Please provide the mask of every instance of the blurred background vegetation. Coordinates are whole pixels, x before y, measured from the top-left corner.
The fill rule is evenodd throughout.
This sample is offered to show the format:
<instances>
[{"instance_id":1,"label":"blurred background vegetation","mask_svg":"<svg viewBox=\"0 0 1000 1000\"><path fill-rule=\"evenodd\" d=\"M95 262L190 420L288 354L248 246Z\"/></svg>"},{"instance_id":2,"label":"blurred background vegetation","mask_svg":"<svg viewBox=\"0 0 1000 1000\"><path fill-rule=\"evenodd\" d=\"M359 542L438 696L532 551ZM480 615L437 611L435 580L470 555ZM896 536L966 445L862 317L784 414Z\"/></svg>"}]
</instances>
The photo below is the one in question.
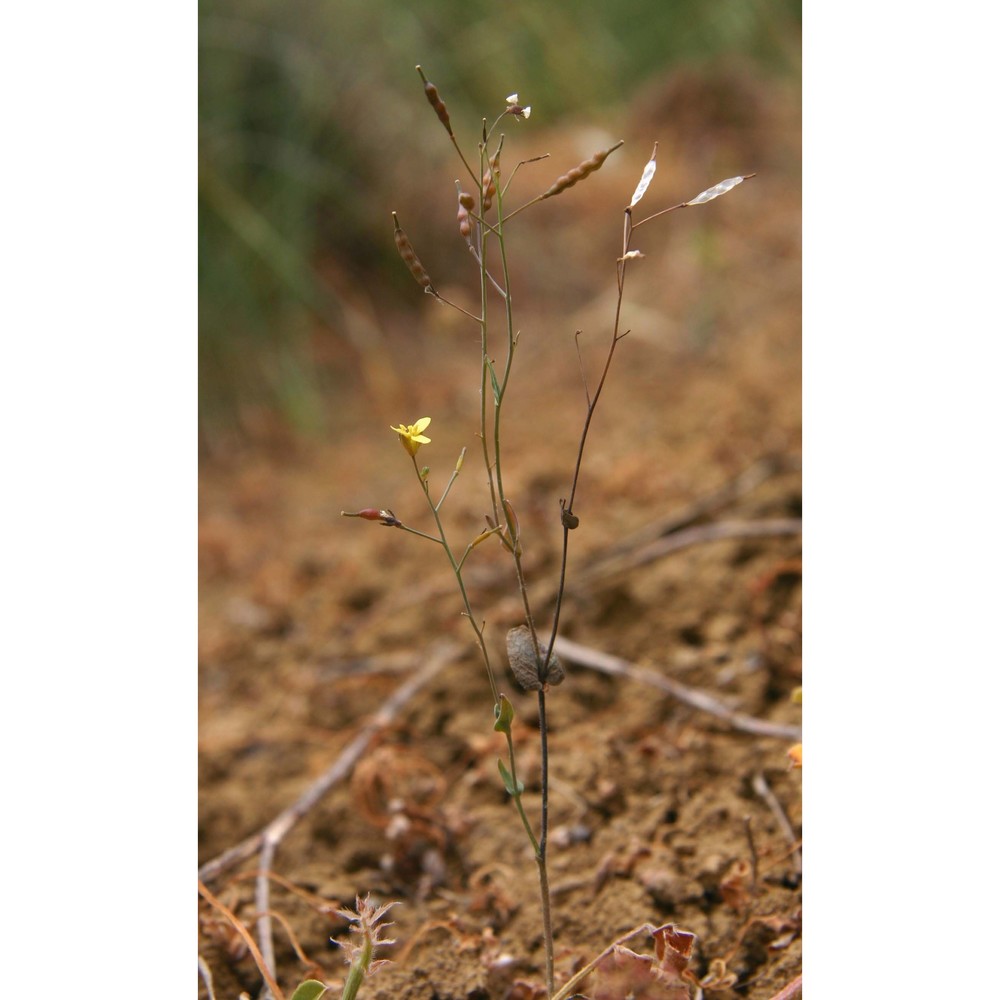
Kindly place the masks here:
<instances>
[{"instance_id":1,"label":"blurred background vegetation","mask_svg":"<svg viewBox=\"0 0 1000 1000\"><path fill-rule=\"evenodd\" d=\"M475 0L341 0L337 4L287 0L203 0L199 10L200 78L199 373L201 445L211 453L223 453L236 442L282 433L317 434L327 429L329 415L351 390L357 355L371 356L386 327L403 323L414 308L414 284L395 254L389 212L398 209L411 235L425 220L428 176L454 155L423 97L414 66L419 62L445 98L458 133L474 144L483 115L501 110L504 96L516 90L536 109L530 125L546 128L573 122L596 123L619 135L617 123L643 89L680 71L722 79L731 68L798 86L801 19L800 0L634 0L499 4ZM719 97L715 117L740 114L740 84L731 76L729 89ZM444 179L441 196L455 200Z\"/></svg>"}]
</instances>

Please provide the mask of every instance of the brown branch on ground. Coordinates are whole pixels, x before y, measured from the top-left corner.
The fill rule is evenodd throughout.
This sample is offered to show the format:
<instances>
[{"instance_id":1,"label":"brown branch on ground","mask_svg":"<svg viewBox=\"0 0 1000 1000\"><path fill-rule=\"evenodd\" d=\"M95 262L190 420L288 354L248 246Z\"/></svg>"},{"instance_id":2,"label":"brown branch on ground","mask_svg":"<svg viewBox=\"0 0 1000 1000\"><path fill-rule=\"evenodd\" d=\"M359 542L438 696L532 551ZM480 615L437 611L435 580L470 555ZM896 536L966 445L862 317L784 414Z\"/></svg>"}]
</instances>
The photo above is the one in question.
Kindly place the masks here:
<instances>
[{"instance_id":1,"label":"brown branch on ground","mask_svg":"<svg viewBox=\"0 0 1000 1000\"><path fill-rule=\"evenodd\" d=\"M649 523L602 552L593 554L587 566L574 571L567 581L567 594L576 594L610 576L658 559L689 546L725 539L747 537L769 537L800 534L803 527L799 519L779 519L717 522L691 527L689 531L682 531L699 519L722 509L749 493L774 476L799 469L801 464L795 457L777 456L762 459L723 485L660 519ZM452 592L454 581L449 575L448 579L431 579L395 598L397 607L433 603ZM558 573L537 581L533 588L536 605L542 606L555 600L558 582ZM499 586L506 578L503 571L496 567L477 567L477 586ZM367 613L374 618L385 611L377 602Z\"/></svg>"},{"instance_id":2,"label":"brown branch on ground","mask_svg":"<svg viewBox=\"0 0 1000 1000\"><path fill-rule=\"evenodd\" d=\"M761 772L757 772L753 778L752 785L754 790L766 803L775 817L782 832L793 848L792 857L797 873L802 875L802 859L797 840L794 830L783 809Z\"/></svg>"},{"instance_id":3,"label":"brown branch on ground","mask_svg":"<svg viewBox=\"0 0 1000 1000\"><path fill-rule=\"evenodd\" d=\"M606 556L613 557L626 553L692 525L698 520L724 508L751 492L775 475L799 470L802 464L794 457L777 455L763 458L721 486L698 498L681 508L623 538Z\"/></svg>"},{"instance_id":4,"label":"brown branch on ground","mask_svg":"<svg viewBox=\"0 0 1000 1000\"><path fill-rule=\"evenodd\" d=\"M199 877L205 881L212 881L225 871L256 854L267 840L277 844L292 828L331 788L348 775L356 762L365 751L376 734L391 723L400 709L445 666L459 657L465 651L463 646L451 642L442 644L429 653L424 667L401 685L342 752L328 770L322 775L291 805L280 813L264 828L206 863L199 868Z\"/></svg>"},{"instance_id":5,"label":"brown branch on ground","mask_svg":"<svg viewBox=\"0 0 1000 1000\"><path fill-rule=\"evenodd\" d=\"M778 738L784 740L801 740L801 727L769 722L735 711L708 693L688 686L652 670L572 641L559 637L555 641L554 652L561 658L613 676L624 676L657 688L683 703L721 719L735 729L757 735Z\"/></svg>"},{"instance_id":6,"label":"brown branch on ground","mask_svg":"<svg viewBox=\"0 0 1000 1000\"><path fill-rule=\"evenodd\" d=\"M795 1000L802 995L802 975L800 974L791 981L770 999L773 1000Z\"/></svg>"},{"instance_id":7,"label":"brown branch on ground","mask_svg":"<svg viewBox=\"0 0 1000 1000\"><path fill-rule=\"evenodd\" d=\"M458 658L464 647L451 642L440 644L430 653L424 666L397 689L341 753L330 767L294 803L279 814L263 829L199 868L199 890L208 901L221 910L237 927L236 918L204 887L203 882L212 880L232 866L260 852L260 866L256 876L255 897L259 950L247 933L248 945L267 983L263 996L281 996L274 981L275 964L270 896L270 880L276 848L287 834L321 799L332 787L345 778L366 750L377 733L389 725L404 705L447 664Z\"/></svg>"},{"instance_id":8,"label":"brown branch on ground","mask_svg":"<svg viewBox=\"0 0 1000 1000\"><path fill-rule=\"evenodd\" d=\"M719 511L752 492L769 479L781 473L796 471L802 465L795 457L776 455L762 458L741 473L717 488L623 538L614 546L596 558L587 569L574 575L573 582L578 585L609 575L631 565L631 557L659 541L678 534L681 530L692 526L699 520ZM694 534L686 544L695 544L699 541L713 540L713 536L705 537ZM683 545L668 546L661 555L685 546Z\"/></svg>"},{"instance_id":9,"label":"brown branch on ground","mask_svg":"<svg viewBox=\"0 0 1000 1000\"><path fill-rule=\"evenodd\" d=\"M576 592L608 577L648 564L684 548L708 542L738 538L769 537L802 534L802 520L793 518L777 518L747 521L721 521L698 525L671 533L617 556L599 561L574 575L572 591Z\"/></svg>"},{"instance_id":10,"label":"brown branch on ground","mask_svg":"<svg viewBox=\"0 0 1000 1000\"><path fill-rule=\"evenodd\" d=\"M198 888L199 893L211 906L219 911L230 923L244 941L252 955L272 995L279 1000L284 1000L284 996L270 972L261 953L249 932L232 911L213 895L199 878Z\"/></svg>"}]
</instances>

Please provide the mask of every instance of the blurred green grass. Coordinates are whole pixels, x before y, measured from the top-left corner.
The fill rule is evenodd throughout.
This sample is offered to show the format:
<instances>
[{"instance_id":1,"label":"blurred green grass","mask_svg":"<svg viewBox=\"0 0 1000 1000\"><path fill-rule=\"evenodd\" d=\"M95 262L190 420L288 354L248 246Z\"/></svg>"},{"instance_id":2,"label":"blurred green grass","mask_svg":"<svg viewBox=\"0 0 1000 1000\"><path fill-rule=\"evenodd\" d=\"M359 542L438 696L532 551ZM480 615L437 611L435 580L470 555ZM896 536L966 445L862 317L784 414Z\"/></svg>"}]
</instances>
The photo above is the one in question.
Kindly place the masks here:
<instances>
[{"instance_id":1,"label":"blurred green grass","mask_svg":"<svg viewBox=\"0 0 1000 1000\"><path fill-rule=\"evenodd\" d=\"M478 0L381 0L318 4L295 0L213 0L199 5L199 400L201 440L214 450L277 426L308 434L323 430L326 413L351 377L350 355L380 324L352 299L351 288L363 288L380 309L414 304L411 280L395 256L388 211L419 205L425 177L452 153L425 103L414 67L419 62L439 88L463 136L475 137L483 112L499 109L504 96L516 89L539 110L547 127L565 120L596 119L624 105L643 83L680 66L714 67L737 59L773 76L797 76L801 12L800 0L727 0L709 5L693 0L584 0L564 5L537 3L499 5Z\"/></svg>"}]
</instances>

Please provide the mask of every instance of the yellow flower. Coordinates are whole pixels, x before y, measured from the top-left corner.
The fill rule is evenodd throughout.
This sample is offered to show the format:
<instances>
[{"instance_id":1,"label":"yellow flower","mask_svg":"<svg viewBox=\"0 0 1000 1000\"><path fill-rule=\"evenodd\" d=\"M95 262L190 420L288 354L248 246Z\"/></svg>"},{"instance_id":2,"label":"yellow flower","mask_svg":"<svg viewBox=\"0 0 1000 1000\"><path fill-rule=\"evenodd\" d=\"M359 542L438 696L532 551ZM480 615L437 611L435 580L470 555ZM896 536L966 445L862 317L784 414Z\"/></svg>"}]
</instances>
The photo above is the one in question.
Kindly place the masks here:
<instances>
[{"instance_id":1,"label":"yellow flower","mask_svg":"<svg viewBox=\"0 0 1000 1000\"><path fill-rule=\"evenodd\" d=\"M398 434L400 441L411 456L415 456L421 445L429 443L431 439L423 435L423 431L428 427L431 421L431 417L422 417L414 425L407 425L401 424L397 427L389 428Z\"/></svg>"}]
</instances>

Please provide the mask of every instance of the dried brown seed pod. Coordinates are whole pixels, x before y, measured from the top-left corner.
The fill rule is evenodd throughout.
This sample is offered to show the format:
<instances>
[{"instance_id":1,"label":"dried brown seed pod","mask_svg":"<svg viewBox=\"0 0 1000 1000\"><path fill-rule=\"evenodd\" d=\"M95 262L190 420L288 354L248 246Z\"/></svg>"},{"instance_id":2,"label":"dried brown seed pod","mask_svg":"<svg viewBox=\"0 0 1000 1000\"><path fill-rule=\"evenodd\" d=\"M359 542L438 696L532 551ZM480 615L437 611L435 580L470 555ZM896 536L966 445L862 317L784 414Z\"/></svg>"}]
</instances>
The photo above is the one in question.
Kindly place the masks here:
<instances>
[{"instance_id":1,"label":"dried brown seed pod","mask_svg":"<svg viewBox=\"0 0 1000 1000\"><path fill-rule=\"evenodd\" d=\"M394 223L394 237L398 252L412 275L428 294L436 294L426 270L418 259L408 238L399 223L396 212L392 212Z\"/></svg>"},{"instance_id":2,"label":"dried brown seed pod","mask_svg":"<svg viewBox=\"0 0 1000 1000\"><path fill-rule=\"evenodd\" d=\"M509 630L506 638L508 658L512 672L522 688L526 690L540 690L545 685L558 685L565 679L564 669L554 653L549 660L547 675L544 682L539 678L539 664L536 659L535 649L529 628L524 624ZM539 649L543 660L548 648L539 642Z\"/></svg>"},{"instance_id":3,"label":"dried brown seed pod","mask_svg":"<svg viewBox=\"0 0 1000 1000\"><path fill-rule=\"evenodd\" d=\"M424 83L424 92L429 102L440 120L447 130L449 135L454 139L454 134L452 129L448 112L445 104L441 98L435 85L429 82L423 72L419 64L416 68Z\"/></svg>"},{"instance_id":4,"label":"dried brown seed pod","mask_svg":"<svg viewBox=\"0 0 1000 1000\"><path fill-rule=\"evenodd\" d=\"M570 530L576 529L579 525L579 517L567 509L563 509L561 516L561 522L563 526Z\"/></svg>"},{"instance_id":5,"label":"dried brown seed pod","mask_svg":"<svg viewBox=\"0 0 1000 1000\"><path fill-rule=\"evenodd\" d=\"M460 235L468 242L471 238L471 224L470 211L474 204L474 200L471 195L464 192L459 192L459 204L457 214L458 224Z\"/></svg>"},{"instance_id":6,"label":"dried brown seed pod","mask_svg":"<svg viewBox=\"0 0 1000 1000\"><path fill-rule=\"evenodd\" d=\"M539 197L539 201L556 195L568 189L587 176L599 169L609 155L623 145L624 140L620 140L615 145L606 150L599 152L558 178L556 182L543 194Z\"/></svg>"},{"instance_id":7,"label":"dried brown seed pod","mask_svg":"<svg viewBox=\"0 0 1000 1000\"><path fill-rule=\"evenodd\" d=\"M496 181L500 174L500 156L499 150L491 160L491 169L487 169L484 173L482 178L483 192L483 213L488 211L496 194Z\"/></svg>"}]
</instances>

